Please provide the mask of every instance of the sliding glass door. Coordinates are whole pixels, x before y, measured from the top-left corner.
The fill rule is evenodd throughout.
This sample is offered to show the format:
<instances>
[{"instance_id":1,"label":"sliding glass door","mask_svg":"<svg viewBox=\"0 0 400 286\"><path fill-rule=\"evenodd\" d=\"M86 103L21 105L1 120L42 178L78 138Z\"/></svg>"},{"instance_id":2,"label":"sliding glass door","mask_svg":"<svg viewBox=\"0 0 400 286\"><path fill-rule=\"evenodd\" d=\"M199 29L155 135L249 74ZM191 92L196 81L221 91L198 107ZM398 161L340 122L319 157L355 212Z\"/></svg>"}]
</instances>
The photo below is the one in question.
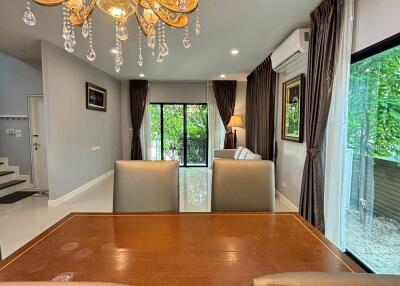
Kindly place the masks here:
<instances>
[{"instance_id":1,"label":"sliding glass door","mask_svg":"<svg viewBox=\"0 0 400 286\"><path fill-rule=\"evenodd\" d=\"M187 166L207 166L208 148L208 128L207 105L201 104L194 105L186 105L186 138L187 146L186 151L187 157Z\"/></svg>"},{"instance_id":2,"label":"sliding glass door","mask_svg":"<svg viewBox=\"0 0 400 286\"><path fill-rule=\"evenodd\" d=\"M196 166L203 167L207 167L208 147L208 141L207 104L181 104L155 103L151 105L151 125L152 143L151 158L154 160L176 160L180 162L180 166L189 167Z\"/></svg>"},{"instance_id":3,"label":"sliding glass door","mask_svg":"<svg viewBox=\"0 0 400 286\"><path fill-rule=\"evenodd\" d=\"M184 105L182 104L164 104L161 106L162 110L162 126L161 130L162 134L162 156L163 160L175 160L179 161L181 166L185 165L185 126Z\"/></svg>"},{"instance_id":4,"label":"sliding glass door","mask_svg":"<svg viewBox=\"0 0 400 286\"><path fill-rule=\"evenodd\" d=\"M400 274L400 53L399 38L396 45L386 43L353 57L353 62L351 66L350 91L348 102L348 124L347 128L349 156L351 178L348 183L351 190L347 198L348 205L347 210L346 241L348 251L356 257L372 271L379 273Z\"/></svg>"}]
</instances>

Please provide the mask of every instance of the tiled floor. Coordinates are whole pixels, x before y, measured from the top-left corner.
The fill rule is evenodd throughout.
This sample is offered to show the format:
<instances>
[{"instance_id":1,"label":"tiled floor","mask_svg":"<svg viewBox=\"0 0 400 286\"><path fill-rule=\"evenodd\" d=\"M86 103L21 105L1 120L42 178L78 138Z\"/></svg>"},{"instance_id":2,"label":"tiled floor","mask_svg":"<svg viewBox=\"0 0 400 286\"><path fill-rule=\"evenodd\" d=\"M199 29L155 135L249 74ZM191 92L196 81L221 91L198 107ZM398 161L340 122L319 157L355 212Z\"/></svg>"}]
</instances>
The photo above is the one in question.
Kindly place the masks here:
<instances>
[{"instance_id":1,"label":"tiled floor","mask_svg":"<svg viewBox=\"0 0 400 286\"><path fill-rule=\"evenodd\" d=\"M108 212L112 211L112 199L113 177L108 177L106 180L94 186L89 190L59 206L55 207L48 207L47 202L47 197L32 196L10 206L0 206L0 243L2 250L3 258L9 255L25 244L62 218L71 212ZM180 173L180 211L185 212L206 212L211 210L211 170L206 168L181 168ZM276 211L289 211L284 201L276 200Z\"/></svg>"}]
</instances>

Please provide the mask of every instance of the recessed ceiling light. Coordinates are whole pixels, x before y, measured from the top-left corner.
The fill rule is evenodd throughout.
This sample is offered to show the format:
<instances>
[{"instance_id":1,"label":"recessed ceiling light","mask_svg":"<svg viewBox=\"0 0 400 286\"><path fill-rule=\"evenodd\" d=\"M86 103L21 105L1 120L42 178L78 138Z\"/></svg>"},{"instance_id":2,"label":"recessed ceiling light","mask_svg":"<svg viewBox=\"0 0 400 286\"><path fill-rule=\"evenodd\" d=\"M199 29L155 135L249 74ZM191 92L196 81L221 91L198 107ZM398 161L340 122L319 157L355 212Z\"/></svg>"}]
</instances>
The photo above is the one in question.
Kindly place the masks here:
<instances>
[{"instance_id":1,"label":"recessed ceiling light","mask_svg":"<svg viewBox=\"0 0 400 286\"><path fill-rule=\"evenodd\" d=\"M220 77L221 78L226 78L226 75L225 74L221 74Z\"/></svg>"},{"instance_id":2,"label":"recessed ceiling light","mask_svg":"<svg viewBox=\"0 0 400 286\"><path fill-rule=\"evenodd\" d=\"M112 54L117 54L118 52L116 48L112 48L111 51Z\"/></svg>"},{"instance_id":3,"label":"recessed ceiling light","mask_svg":"<svg viewBox=\"0 0 400 286\"><path fill-rule=\"evenodd\" d=\"M237 49L232 49L231 52L232 55L238 55L239 54L239 50Z\"/></svg>"},{"instance_id":4,"label":"recessed ceiling light","mask_svg":"<svg viewBox=\"0 0 400 286\"><path fill-rule=\"evenodd\" d=\"M140 72L139 77L144 78L145 76L145 74L144 73L141 73Z\"/></svg>"}]
</instances>

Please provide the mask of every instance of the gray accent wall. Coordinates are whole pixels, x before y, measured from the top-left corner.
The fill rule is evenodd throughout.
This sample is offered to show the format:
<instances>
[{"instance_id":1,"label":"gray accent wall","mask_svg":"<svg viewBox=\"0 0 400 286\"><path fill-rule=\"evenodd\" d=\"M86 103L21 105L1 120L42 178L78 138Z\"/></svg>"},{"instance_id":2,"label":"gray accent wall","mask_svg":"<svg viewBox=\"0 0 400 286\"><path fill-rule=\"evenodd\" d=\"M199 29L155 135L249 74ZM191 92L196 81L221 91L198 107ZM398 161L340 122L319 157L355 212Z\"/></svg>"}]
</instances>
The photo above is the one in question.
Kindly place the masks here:
<instances>
[{"instance_id":1,"label":"gray accent wall","mask_svg":"<svg viewBox=\"0 0 400 286\"><path fill-rule=\"evenodd\" d=\"M180 103L207 103L207 82L151 82L149 89L150 98L150 102Z\"/></svg>"},{"instance_id":2,"label":"gray accent wall","mask_svg":"<svg viewBox=\"0 0 400 286\"><path fill-rule=\"evenodd\" d=\"M42 46L43 80L47 141L48 174L50 199L54 200L66 194L113 169L115 161L122 158L121 125L121 82L84 61L47 42L43 41ZM107 89L107 112L103 112L86 109L85 94L85 85L86 81Z\"/></svg>"},{"instance_id":3,"label":"gray accent wall","mask_svg":"<svg viewBox=\"0 0 400 286\"><path fill-rule=\"evenodd\" d=\"M27 95L43 94L41 62L26 62L2 53L0 53L0 115L28 115L27 105ZM8 157L10 165L19 166L21 174L27 175L31 175L30 150L30 143L29 124L28 120L8 120L2 119L0 122L0 157ZM6 129L14 129L22 131L22 137L18 137L6 134Z\"/></svg>"}]
</instances>

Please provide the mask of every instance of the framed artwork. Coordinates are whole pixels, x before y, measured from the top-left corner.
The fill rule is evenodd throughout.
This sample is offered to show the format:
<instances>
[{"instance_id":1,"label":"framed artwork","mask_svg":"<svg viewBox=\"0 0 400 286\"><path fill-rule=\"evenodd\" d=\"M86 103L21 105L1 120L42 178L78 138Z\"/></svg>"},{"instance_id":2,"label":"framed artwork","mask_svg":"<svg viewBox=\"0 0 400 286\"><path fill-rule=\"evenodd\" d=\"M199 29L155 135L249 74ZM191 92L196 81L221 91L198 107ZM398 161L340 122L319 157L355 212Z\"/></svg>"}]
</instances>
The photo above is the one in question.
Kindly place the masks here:
<instances>
[{"instance_id":1,"label":"framed artwork","mask_svg":"<svg viewBox=\"0 0 400 286\"><path fill-rule=\"evenodd\" d=\"M304 104L305 82L305 78L304 74L300 74L294 78L283 83L283 87L282 106L282 131L281 136L282 140L294 141L299 143L303 142L304 130Z\"/></svg>"},{"instance_id":2,"label":"framed artwork","mask_svg":"<svg viewBox=\"0 0 400 286\"><path fill-rule=\"evenodd\" d=\"M107 93L106 89L97 86L88 82L86 82L86 108L89 109L101 111L106 112L107 106Z\"/></svg>"}]
</instances>

